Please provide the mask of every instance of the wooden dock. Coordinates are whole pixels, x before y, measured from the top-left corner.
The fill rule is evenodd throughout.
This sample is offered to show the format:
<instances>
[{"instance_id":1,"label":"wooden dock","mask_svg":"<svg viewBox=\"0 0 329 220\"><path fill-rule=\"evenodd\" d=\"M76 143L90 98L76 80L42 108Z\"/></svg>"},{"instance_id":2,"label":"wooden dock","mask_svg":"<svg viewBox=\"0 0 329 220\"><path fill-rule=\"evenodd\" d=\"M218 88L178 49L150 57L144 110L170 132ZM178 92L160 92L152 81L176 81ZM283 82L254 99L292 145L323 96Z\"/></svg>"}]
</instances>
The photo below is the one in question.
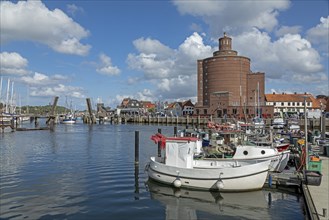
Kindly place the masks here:
<instances>
[{"instance_id":1,"label":"wooden dock","mask_svg":"<svg viewBox=\"0 0 329 220\"><path fill-rule=\"evenodd\" d=\"M328 220L329 218L329 213L328 215L329 207L329 177L328 179L329 171L328 167L329 165L329 157L325 156L321 156L322 164L322 175L321 182L320 186L307 185L303 183L302 188L310 217L313 220Z\"/></svg>"}]
</instances>

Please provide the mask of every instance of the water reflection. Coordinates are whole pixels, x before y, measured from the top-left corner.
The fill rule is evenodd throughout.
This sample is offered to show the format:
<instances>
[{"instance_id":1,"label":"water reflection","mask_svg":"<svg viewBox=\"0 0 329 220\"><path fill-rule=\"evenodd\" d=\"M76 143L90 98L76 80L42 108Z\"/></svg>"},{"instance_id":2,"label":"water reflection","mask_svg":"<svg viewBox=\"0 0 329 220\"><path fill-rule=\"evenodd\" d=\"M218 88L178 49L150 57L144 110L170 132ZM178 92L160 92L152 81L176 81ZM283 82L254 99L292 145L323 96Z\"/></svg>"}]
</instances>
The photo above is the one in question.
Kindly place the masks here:
<instances>
[{"instance_id":1,"label":"water reflection","mask_svg":"<svg viewBox=\"0 0 329 220\"><path fill-rule=\"evenodd\" d=\"M268 208L268 203L266 198L267 194L263 191L258 191L239 193L224 193L205 191L200 191L184 189L178 189L168 186L160 184L151 180L146 183L147 185L152 199L158 200L166 206L166 219L198 219L198 211L209 213L217 216L250 219L270 219L271 217Z\"/></svg>"}]
</instances>

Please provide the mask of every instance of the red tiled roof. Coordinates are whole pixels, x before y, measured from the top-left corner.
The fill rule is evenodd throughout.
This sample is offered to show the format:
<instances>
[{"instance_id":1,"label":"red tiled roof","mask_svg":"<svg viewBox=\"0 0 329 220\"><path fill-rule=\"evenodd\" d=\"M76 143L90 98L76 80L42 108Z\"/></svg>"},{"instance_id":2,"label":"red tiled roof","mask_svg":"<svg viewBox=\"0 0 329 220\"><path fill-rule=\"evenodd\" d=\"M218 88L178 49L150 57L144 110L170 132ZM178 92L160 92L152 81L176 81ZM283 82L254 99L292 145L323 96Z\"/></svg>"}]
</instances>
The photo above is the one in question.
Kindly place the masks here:
<instances>
[{"instance_id":1,"label":"red tiled roof","mask_svg":"<svg viewBox=\"0 0 329 220\"><path fill-rule=\"evenodd\" d=\"M307 102L312 102L313 109L314 108L320 108L320 103L310 94L265 94L265 98L267 102L304 102L304 97L307 96L306 101Z\"/></svg>"}]
</instances>

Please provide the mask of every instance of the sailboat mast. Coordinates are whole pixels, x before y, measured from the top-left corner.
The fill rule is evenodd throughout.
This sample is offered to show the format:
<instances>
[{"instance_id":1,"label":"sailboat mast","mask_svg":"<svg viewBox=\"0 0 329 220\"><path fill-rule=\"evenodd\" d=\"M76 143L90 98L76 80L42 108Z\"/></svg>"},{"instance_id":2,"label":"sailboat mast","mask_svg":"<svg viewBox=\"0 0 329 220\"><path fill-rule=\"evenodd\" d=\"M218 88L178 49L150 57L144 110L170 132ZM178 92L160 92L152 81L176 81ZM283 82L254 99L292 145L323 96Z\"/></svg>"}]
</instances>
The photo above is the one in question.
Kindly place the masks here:
<instances>
[{"instance_id":1,"label":"sailboat mast","mask_svg":"<svg viewBox=\"0 0 329 220\"><path fill-rule=\"evenodd\" d=\"M9 111L9 97L10 83L10 79L8 78L7 86L6 101L6 105L5 112L8 113Z\"/></svg>"},{"instance_id":2,"label":"sailboat mast","mask_svg":"<svg viewBox=\"0 0 329 220\"><path fill-rule=\"evenodd\" d=\"M14 111L14 102L13 104L14 98L14 82L12 82L11 90L10 105L10 113L12 113L13 115Z\"/></svg>"},{"instance_id":3,"label":"sailboat mast","mask_svg":"<svg viewBox=\"0 0 329 220\"><path fill-rule=\"evenodd\" d=\"M259 81L257 84L257 117L259 117L258 113L259 114L260 105L259 107Z\"/></svg>"},{"instance_id":4,"label":"sailboat mast","mask_svg":"<svg viewBox=\"0 0 329 220\"><path fill-rule=\"evenodd\" d=\"M2 100L2 85L3 79L1 75L0 82L0 104Z\"/></svg>"}]
</instances>

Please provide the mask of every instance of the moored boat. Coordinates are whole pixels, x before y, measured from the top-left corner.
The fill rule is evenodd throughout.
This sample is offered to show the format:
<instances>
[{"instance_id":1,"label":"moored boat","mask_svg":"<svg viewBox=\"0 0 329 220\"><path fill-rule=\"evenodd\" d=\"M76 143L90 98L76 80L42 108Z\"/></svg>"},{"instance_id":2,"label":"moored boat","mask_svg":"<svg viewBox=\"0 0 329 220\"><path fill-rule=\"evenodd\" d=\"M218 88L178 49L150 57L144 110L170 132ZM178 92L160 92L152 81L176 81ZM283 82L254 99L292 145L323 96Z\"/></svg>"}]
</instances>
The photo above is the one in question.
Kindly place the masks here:
<instances>
[{"instance_id":1,"label":"moored boat","mask_svg":"<svg viewBox=\"0 0 329 220\"><path fill-rule=\"evenodd\" d=\"M209 190L226 191L249 191L261 189L265 183L269 168L270 160L266 160L261 162L254 160L245 161L229 160L224 161L198 158L194 158L194 149L199 146L199 139L194 137L171 137L167 138L162 135L158 134L151 138L156 142L161 141L163 147L164 155L160 157L151 157L146 169L150 179L177 187L182 187Z\"/></svg>"},{"instance_id":2,"label":"moored boat","mask_svg":"<svg viewBox=\"0 0 329 220\"><path fill-rule=\"evenodd\" d=\"M63 119L59 122L62 124L74 124L76 123L76 119L72 114L69 114L65 115L64 119Z\"/></svg>"}]
</instances>

